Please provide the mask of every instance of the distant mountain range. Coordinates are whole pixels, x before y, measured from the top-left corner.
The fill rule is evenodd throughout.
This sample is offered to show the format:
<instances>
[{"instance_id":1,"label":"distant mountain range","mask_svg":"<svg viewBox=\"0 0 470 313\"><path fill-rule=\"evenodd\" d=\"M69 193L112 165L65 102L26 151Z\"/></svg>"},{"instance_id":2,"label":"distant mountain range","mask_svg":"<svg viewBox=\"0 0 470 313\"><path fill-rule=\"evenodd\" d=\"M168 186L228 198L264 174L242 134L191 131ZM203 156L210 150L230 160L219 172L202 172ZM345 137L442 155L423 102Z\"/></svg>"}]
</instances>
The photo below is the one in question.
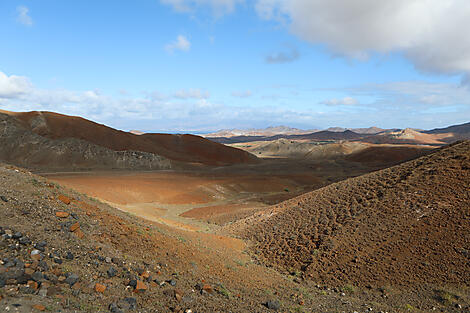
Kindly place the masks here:
<instances>
[{"instance_id":1,"label":"distant mountain range","mask_svg":"<svg viewBox=\"0 0 470 313\"><path fill-rule=\"evenodd\" d=\"M258 129L253 128L247 129L229 129L221 130L216 132L203 135L204 137L209 138L225 137L228 138L232 137L249 136L264 136L266 137L280 135L299 135L310 134L322 131L323 130L314 129L306 130L284 126L277 126L275 127L270 127ZM358 134L376 134L385 130L377 127L361 128L349 128L335 127L331 127L323 131L334 132L342 133L349 130Z\"/></svg>"},{"instance_id":2,"label":"distant mountain range","mask_svg":"<svg viewBox=\"0 0 470 313\"><path fill-rule=\"evenodd\" d=\"M369 143L382 144L420 144L441 145L464 139L470 139L470 123L457 125L425 131L410 128L404 129L383 129L376 127L350 129L338 127L331 127L325 130L304 131L299 129L282 126L278 127L270 127L265 129L235 130L227 130L205 135L206 138L220 143L227 144L239 143L257 141L269 141L281 139L323 141L354 140L358 140Z\"/></svg>"}]
</instances>

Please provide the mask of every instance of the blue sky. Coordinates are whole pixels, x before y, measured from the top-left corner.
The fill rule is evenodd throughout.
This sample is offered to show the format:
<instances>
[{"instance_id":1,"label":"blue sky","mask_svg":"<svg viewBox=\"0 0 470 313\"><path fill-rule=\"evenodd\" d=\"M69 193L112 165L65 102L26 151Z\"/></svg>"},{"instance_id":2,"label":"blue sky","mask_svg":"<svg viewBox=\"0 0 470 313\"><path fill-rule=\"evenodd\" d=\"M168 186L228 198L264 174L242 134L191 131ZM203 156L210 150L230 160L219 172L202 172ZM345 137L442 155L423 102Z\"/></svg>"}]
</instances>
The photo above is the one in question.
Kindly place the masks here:
<instances>
[{"instance_id":1,"label":"blue sky","mask_svg":"<svg viewBox=\"0 0 470 313\"><path fill-rule=\"evenodd\" d=\"M470 121L470 40L465 34L465 26L470 27L470 4L462 0L391 1L378 4L372 0L165 0L117 1L0 0L0 108L13 111L46 110L85 117L123 130L207 132L225 128L242 128L284 125L309 129L333 126L356 127L370 126L432 128Z\"/></svg>"}]
</instances>

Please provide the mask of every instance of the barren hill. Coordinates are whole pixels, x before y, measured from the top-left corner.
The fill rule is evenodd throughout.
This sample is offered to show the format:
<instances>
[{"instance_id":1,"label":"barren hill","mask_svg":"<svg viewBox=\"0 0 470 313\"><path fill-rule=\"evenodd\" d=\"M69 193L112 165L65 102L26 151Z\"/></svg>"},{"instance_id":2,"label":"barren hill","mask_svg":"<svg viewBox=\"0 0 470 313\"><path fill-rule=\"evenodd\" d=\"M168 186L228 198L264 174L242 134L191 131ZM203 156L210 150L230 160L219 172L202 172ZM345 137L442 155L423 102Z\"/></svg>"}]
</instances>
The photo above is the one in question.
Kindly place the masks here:
<instances>
[{"instance_id":1,"label":"barren hill","mask_svg":"<svg viewBox=\"0 0 470 313\"><path fill-rule=\"evenodd\" d=\"M390 131L381 133L361 139L362 142L366 142L378 144L415 144L438 145L442 145L446 143L441 139L447 137L447 134L431 134L420 132L409 128L401 130L395 131Z\"/></svg>"},{"instance_id":2,"label":"barren hill","mask_svg":"<svg viewBox=\"0 0 470 313\"><path fill-rule=\"evenodd\" d=\"M466 140L470 139L470 122L463 124L450 126L445 128L439 128L427 131L423 133L436 135L438 134L442 136L444 138L441 140L450 143L459 140Z\"/></svg>"},{"instance_id":3,"label":"barren hill","mask_svg":"<svg viewBox=\"0 0 470 313\"><path fill-rule=\"evenodd\" d=\"M0 113L3 130L2 140L4 145L0 152L3 160L15 162L20 165L27 166L32 162L37 165L46 165L51 156L47 154L52 150L52 159L57 158L66 166L67 162L66 155L73 154L72 161L92 166L94 158L98 159L104 158L103 162L113 166L117 163L115 154L122 155L137 153L136 159L127 165L145 158L182 162L199 163L209 165L225 165L256 162L256 157L244 151L219 144L198 136L190 135L150 134L137 135L127 132L120 131L79 117L68 116L50 112L36 112L16 113L4 111ZM87 150L93 150L89 154L86 162L80 159ZM21 163L16 159L21 151ZM30 156L31 152L35 153L34 157ZM150 166L154 168L159 166Z\"/></svg>"},{"instance_id":4,"label":"barren hill","mask_svg":"<svg viewBox=\"0 0 470 313\"><path fill-rule=\"evenodd\" d=\"M349 284L361 286L374 285L417 286L422 284L441 285L462 285L468 287L470 279L470 199L470 141L464 141L441 149L424 157L383 170L336 183L285 202L232 225L234 232L254 242L252 249L264 263L289 271L302 271L305 277L315 281L342 286Z\"/></svg>"},{"instance_id":5,"label":"barren hill","mask_svg":"<svg viewBox=\"0 0 470 313\"><path fill-rule=\"evenodd\" d=\"M211 140L217 142L227 144L239 143L255 141L271 141L281 139L305 140L320 141L350 140L357 139L364 137L365 135L358 134L349 130L341 132L337 131L319 131L311 133L304 134L292 135L280 134L272 136L244 136L222 137L205 137Z\"/></svg>"}]
</instances>

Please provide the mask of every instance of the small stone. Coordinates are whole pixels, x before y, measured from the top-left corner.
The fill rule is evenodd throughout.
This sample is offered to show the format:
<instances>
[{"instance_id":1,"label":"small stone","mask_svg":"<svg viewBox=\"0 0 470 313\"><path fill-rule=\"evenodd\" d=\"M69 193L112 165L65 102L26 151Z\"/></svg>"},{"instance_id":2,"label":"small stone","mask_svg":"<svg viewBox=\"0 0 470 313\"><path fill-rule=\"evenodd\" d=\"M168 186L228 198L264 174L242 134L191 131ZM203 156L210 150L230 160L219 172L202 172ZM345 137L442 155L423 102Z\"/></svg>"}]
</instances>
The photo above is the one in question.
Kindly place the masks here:
<instances>
[{"instance_id":1,"label":"small stone","mask_svg":"<svg viewBox=\"0 0 470 313\"><path fill-rule=\"evenodd\" d=\"M146 284L140 281L139 282L138 280L135 288L135 292L143 292L147 290L148 288Z\"/></svg>"},{"instance_id":2,"label":"small stone","mask_svg":"<svg viewBox=\"0 0 470 313\"><path fill-rule=\"evenodd\" d=\"M34 281L39 282L40 282L44 281L44 277L42 273L40 272L34 272L32 276L31 277Z\"/></svg>"},{"instance_id":3,"label":"small stone","mask_svg":"<svg viewBox=\"0 0 470 313\"><path fill-rule=\"evenodd\" d=\"M97 283L96 282L94 289L96 292L103 293L106 289L107 287L104 285Z\"/></svg>"},{"instance_id":4,"label":"small stone","mask_svg":"<svg viewBox=\"0 0 470 313\"><path fill-rule=\"evenodd\" d=\"M125 310L135 310L137 306L137 302L135 298L133 297L127 297L118 302L119 307Z\"/></svg>"},{"instance_id":5,"label":"small stone","mask_svg":"<svg viewBox=\"0 0 470 313\"><path fill-rule=\"evenodd\" d=\"M23 236L21 232L17 232L13 234L12 237L14 239L19 239Z\"/></svg>"},{"instance_id":6,"label":"small stone","mask_svg":"<svg viewBox=\"0 0 470 313\"><path fill-rule=\"evenodd\" d=\"M59 264L59 265L63 263L62 259L58 258L54 258L54 263Z\"/></svg>"},{"instance_id":7,"label":"small stone","mask_svg":"<svg viewBox=\"0 0 470 313\"><path fill-rule=\"evenodd\" d=\"M180 290L175 290L175 298L178 302L182 300L183 294Z\"/></svg>"},{"instance_id":8,"label":"small stone","mask_svg":"<svg viewBox=\"0 0 470 313\"><path fill-rule=\"evenodd\" d=\"M117 272L115 268L114 267L110 267L107 271L108 278L109 276L110 278L115 276Z\"/></svg>"},{"instance_id":9,"label":"small stone","mask_svg":"<svg viewBox=\"0 0 470 313\"><path fill-rule=\"evenodd\" d=\"M56 217L63 218L67 218L69 215L69 213L67 212L59 211L55 213Z\"/></svg>"},{"instance_id":10,"label":"small stone","mask_svg":"<svg viewBox=\"0 0 470 313\"><path fill-rule=\"evenodd\" d=\"M69 284L71 286L77 282L79 278L78 275L74 274L70 274L65 280L65 283Z\"/></svg>"},{"instance_id":11,"label":"small stone","mask_svg":"<svg viewBox=\"0 0 470 313\"><path fill-rule=\"evenodd\" d=\"M31 280L27 282L27 286L32 289L35 290L37 290L39 286L37 282L32 280Z\"/></svg>"},{"instance_id":12,"label":"small stone","mask_svg":"<svg viewBox=\"0 0 470 313\"><path fill-rule=\"evenodd\" d=\"M150 278L150 272L148 271L144 271L141 275L142 278L146 280Z\"/></svg>"},{"instance_id":13,"label":"small stone","mask_svg":"<svg viewBox=\"0 0 470 313\"><path fill-rule=\"evenodd\" d=\"M38 267L43 271L48 271L49 269L49 267L46 261L43 260L38 263Z\"/></svg>"},{"instance_id":14,"label":"small stone","mask_svg":"<svg viewBox=\"0 0 470 313\"><path fill-rule=\"evenodd\" d=\"M59 200L65 204L68 205L71 203L71 199L63 195L59 195L58 197L58 201Z\"/></svg>"},{"instance_id":15,"label":"small stone","mask_svg":"<svg viewBox=\"0 0 470 313\"><path fill-rule=\"evenodd\" d=\"M23 245L28 245L32 243L30 239L26 237L22 236L24 237L22 237L19 239L19 243Z\"/></svg>"},{"instance_id":16,"label":"small stone","mask_svg":"<svg viewBox=\"0 0 470 313\"><path fill-rule=\"evenodd\" d=\"M176 281L172 279L169 281L170 286L171 285L172 286L176 286Z\"/></svg>"},{"instance_id":17,"label":"small stone","mask_svg":"<svg viewBox=\"0 0 470 313\"><path fill-rule=\"evenodd\" d=\"M81 239L84 237L84 233L83 232L80 228L78 229L77 230L73 232L76 236L77 238Z\"/></svg>"},{"instance_id":18,"label":"small stone","mask_svg":"<svg viewBox=\"0 0 470 313\"><path fill-rule=\"evenodd\" d=\"M5 196L1 195L0 198L3 202L8 202L8 200Z\"/></svg>"},{"instance_id":19,"label":"small stone","mask_svg":"<svg viewBox=\"0 0 470 313\"><path fill-rule=\"evenodd\" d=\"M129 281L128 285L134 288L135 289L137 285L137 280L133 279Z\"/></svg>"},{"instance_id":20,"label":"small stone","mask_svg":"<svg viewBox=\"0 0 470 313\"><path fill-rule=\"evenodd\" d=\"M123 313L123 312L118 306L116 303L111 303L108 307L109 311L113 313Z\"/></svg>"},{"instance_id":21,"label":"small stone","mask_svg":"<svg viewBox=\"0 0 470 313\"><path fill-rule=\"evenodd\" d=\"M277 311L280 309L280 305L279 301L275 300L269 300L268 302L267 300L266 307L269 309Z\"/></svg>"},{"instance_id":22,"label":"small stone","mask_svg":"<svg viewBox=\"0 0 470 313\"><path fill-rule=\"evenodd\" d=\"M37 304L32 306L34 307L33 308L39 311L45 311L46 309L47 308L43 305Z\"/></svg>"},{"instance_id":23,"label":"small stone","mask_svg":"<svg viewBox=\"0 0 470 313\"><path fill-rule=\"evenodd\" d=\"M73 252L72 254L70 251L68 251L65 258L68 260L73 260L74 258Z\"/></svg>"},{"instance_id":24,"label":"small stone","mask_svg":"<svg viewBox=\"0 0 470 313\"><path fill-rule=\"evenodd\" d=\"M112 259L110 257L106 257L105 260L106 263L111 263Z\"/></svg>"},{"instance_id":25,"label":"small stone","mask_svg":"<svg viewBox=\"0 0 470 313\"><path fill-rule=\"evenodd\" d=\"M45 246L48 244L45 242L39 242L41 243L36 243L34 246L35 249L41 251L41 252L45 252Z\"/></svg>"},{"instance_id":26,"label":"small stone","mask_svg":"<svg viewBox=\"0 0 470 313\"><path fill-rule=\"evenodd\" d=\"M207 284L204 284L202 287L201 291L204 291L211 294L212 292L213 294L213 289L211 285Z\"/></svg>"},{"instance_id":27,"label":"small stone","mask_svg":"<svg viewBox=\"0 0 470 313\"><path fill-rule=\"evenodd\" d=\"M74 232L80 228L80 226L79 222L77 222L73 224L69 227L69 231L71 232Z\"/></svg>"},{"instance_id":28,"label":"small stone","mask_svg":"<svg viewBox=\"0 0 470 313\"><path fill-rule=\"evenodd\" d=\"M12 269L5 273L5 279L18 279L24 275L24 269L18 268L12 268Z\"/></svg>"},{"instance_id":29,"label":"small stone","mask_svg":"<svg viewBox=\"0 0 470 313\"><path fill-rule=\"evenodd\" d=\"M45 287L41 287L38 293L38 295L42 297L46 297L47 295L48 289Z\"/></svg>"}]
</instances>

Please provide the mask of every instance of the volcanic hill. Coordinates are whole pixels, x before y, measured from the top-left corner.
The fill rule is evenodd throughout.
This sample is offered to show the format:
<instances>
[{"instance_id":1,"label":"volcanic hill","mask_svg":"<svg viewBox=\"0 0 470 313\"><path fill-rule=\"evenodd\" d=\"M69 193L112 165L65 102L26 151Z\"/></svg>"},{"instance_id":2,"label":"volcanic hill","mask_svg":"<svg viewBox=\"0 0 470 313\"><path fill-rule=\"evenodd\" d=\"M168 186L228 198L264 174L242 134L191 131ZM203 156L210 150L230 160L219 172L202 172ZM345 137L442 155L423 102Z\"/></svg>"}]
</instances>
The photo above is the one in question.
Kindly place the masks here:
<instances>
[{"instance_id":1,"label":"volcanic hill","mask_svg":"<svg viewBox=\"0 0 470 313\"><path fill-rule=\"evenodd\" d=\"M0 127L1 137L0 160L31 168L98 168L163 169L172 167L176 164L187 163L210 165L227 165L253 163L257 162L256 157L244 151L213 142L198 136L190 135L152 134L148 133L139 135L117 130L79 117L70 116L49 112L31 112L19 113L0 111Z\"/></svg>"},{"instance_id":2,"label":"volcanic hill","mask_svg":"<svg viewBox=\"0 0 470 313\"><path fill-rule=\"evenodd\" d=\"M284 202L231 225L227 228L242 237L252 241L252 250L263 263L287 271L299 271L304 278L332 285L342 286L349 284L356 286L394 286L413 287L449 285L470 286L470 140L444 147L426 156L386 169L336 183Z\"/></svg>"}]
</instances>

